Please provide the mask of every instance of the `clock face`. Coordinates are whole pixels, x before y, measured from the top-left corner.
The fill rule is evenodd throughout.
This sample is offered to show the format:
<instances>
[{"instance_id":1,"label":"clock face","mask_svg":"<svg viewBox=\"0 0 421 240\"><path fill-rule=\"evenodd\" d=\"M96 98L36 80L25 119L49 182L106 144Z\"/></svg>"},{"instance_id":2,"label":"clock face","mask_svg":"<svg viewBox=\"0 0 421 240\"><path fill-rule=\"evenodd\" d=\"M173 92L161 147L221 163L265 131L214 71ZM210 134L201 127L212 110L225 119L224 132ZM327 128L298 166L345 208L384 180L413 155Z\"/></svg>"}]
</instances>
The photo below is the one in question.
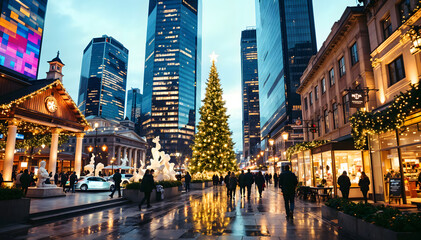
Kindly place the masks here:
<instances>
[{"instance_id":1,"label":"clock face","mask_svg":"<svg viewBox=\"0 0 421 240\"><path fill-rule=\"evenodd\" d=\"M58 108L56 99L52 96L50 96L45 99L45 106L48 111L52 113L54 113L57 109Z\"/></svg>"}]
</instances>

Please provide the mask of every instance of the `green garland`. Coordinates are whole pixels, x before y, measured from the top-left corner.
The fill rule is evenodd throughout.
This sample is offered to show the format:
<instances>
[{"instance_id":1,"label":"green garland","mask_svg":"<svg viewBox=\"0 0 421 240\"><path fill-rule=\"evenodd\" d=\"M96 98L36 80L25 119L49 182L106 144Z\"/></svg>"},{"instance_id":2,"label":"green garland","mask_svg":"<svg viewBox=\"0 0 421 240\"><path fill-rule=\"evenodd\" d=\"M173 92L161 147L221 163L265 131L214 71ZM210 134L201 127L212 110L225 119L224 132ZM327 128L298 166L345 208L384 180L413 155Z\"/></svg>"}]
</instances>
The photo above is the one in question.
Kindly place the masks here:
<instances>
[{"instance_id":1,"label":"green garland","mask_svg":"<svg viewBox=\"0 0 421 240\"><path fill-rule=\"evenodd\" d=\"M352 127L352 131L351 133L354 139L355 148L360 149L364 149L366 145L366 139L367 135L378 134L398 129L404 125L405 120L408 116L420 111L421 107L420 98L421 100L421 90L418 83L415 85L411 84L408 92L402 93L395 97L393 102L386 110L375 112L370 112L358 111L349 119Z\"/></svg>"},{"instance_id":2,"label":"green garland","mask_svg":"<svg viewBox=\"0 0 421 240\"><path fill-rule=\"evenodd\" d=\"M329 142L331 140L315 140L308 142L304 142L298 143L288 148L286 152L287 160L291 160L292 155L296 153L314 148L325 144Z\"/></svg>"}]
</instances>

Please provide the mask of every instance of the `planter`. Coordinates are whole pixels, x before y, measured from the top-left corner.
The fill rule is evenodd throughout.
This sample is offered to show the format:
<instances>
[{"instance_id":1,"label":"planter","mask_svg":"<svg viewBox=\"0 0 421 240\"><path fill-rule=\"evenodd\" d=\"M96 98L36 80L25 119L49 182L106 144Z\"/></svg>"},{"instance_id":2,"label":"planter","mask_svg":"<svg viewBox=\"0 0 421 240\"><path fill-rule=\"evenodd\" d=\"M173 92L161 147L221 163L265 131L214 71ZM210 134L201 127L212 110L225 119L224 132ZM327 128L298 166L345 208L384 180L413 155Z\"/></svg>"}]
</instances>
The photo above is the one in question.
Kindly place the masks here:
<instances>
[{"instance_id":1,"label":"planter","mask_svg":"<svg viewBox=\"0 0 421 240\"><path fill-rule=\"evenodd\" d=\"M201 190L205 188L205 182L201 183L192 183L190 184L190 188L193 190Z\"/></svg>"},{"instance_id":2,"label":"planter","mask_svg":"<svg viewBox=\"0 0 421 240\"><path fill-rule=\"evenodd\" d=\"M144 197L144 193L138 190L134 189L123 189L123 197L131 201L136 203L140 203L140 202L143 198ZM151 202L155 202L156 198L156 192L154 189L151 194Z\"/></svg>"},{"instance_id":3,"label":"planter","mask_svg":"<svg viewBox=\"0 0 421 240\"><path fill-rule=\"evenodd\" d=\"M24 198L20 199L6 200L1 200L0 203L0 225L4 225L14 223L26 222L29 218L30 204L30 199L28 198Z\"/></svg>"},{"instance_id":4,"label":"planter","mask_svg":"<svg viewBox=\"0 0 421 240\"><path fill-rule=\"evenodd\" d=\"M180 193L179 188L177 185L176 187L166 188L164 190L164 199L168 199L171 198L181 195L181 191Z\"/></svg>"},{"instance_id":5,"label":"planter","mask_svg":"<svg viewBox=\"0 0 421 240\"><path fill-rule=\"evenodd\" d=\"M341 226L343 230L349 234L353 235L357 234L357 218L353 216L348 215L342 212L338 212L338 222L339 226Z\"/></svg>"},{"instance_id":6,"label":"planter","mask_svg":"<svg viewBox=\"0 0 421 240\"><path fill-rule=\"evenodd\" d=\"M331 220L338 219L338 213L340 212L335 209L324 205L323 204L321 209L322 213L322 218L327 220Z\"/></svg>"}]
</instances>

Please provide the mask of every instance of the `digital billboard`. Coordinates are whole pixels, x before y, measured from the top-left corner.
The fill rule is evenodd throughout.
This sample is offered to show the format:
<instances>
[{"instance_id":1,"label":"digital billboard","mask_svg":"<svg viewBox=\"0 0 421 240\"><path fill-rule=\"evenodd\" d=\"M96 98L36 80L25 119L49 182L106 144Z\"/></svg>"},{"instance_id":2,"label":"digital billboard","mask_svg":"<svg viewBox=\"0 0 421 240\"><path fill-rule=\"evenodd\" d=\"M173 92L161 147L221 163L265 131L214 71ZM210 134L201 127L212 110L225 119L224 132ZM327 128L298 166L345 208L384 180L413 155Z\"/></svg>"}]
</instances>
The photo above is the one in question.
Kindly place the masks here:
<instances>
[{"instance_id":1,"label":"digital billboard","mask_svg":"<svg viewBox=\"0 0 421 240\"><path fill-rule=\"evenodd\" d=\"M41 46L47 2L47 0L0 0L1 6L0 31L0 65L8 68L25 75L36 80Z\"/></svg>"}]
</instances>

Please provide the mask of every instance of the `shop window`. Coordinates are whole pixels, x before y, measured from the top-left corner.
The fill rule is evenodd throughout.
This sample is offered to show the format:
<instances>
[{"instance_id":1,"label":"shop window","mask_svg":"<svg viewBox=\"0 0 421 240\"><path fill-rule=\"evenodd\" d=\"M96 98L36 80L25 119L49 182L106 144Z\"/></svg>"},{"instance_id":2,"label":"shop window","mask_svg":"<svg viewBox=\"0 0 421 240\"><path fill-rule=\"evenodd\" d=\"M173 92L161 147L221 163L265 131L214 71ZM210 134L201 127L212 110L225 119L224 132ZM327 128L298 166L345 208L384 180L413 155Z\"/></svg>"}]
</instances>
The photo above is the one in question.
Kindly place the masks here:
<instances>
[{"instance_id":1,"label":"shop window","mask_svg":"<svg viewBox=\"0 0 421 240\"><path fill-rule=\"evenodd\" d=\"M304 107L307 112L308 109L308 101L306 96L304 99Z\"/></svg>"},{"instance_id":2,"label":"shop window","mask_svg":"<svg viewBox=\"0 0 421 240\"><path fill-rule=\"evenodd\" d=\"M332 67L329 72L329 76L330 86L333 86L335 83L335 77L334 68Z\"/></svg>"},{"instance_id":3,"label":"shop window","mask_svg":"<svg viewBox=\"0 0 421 240\"><path fill-rule=\"evenodd\" d=\"M317 154L313 154L313 161L314 171L315 181L316 185L317 185L321 184L323 180L325 180L327 186L333 186L332 162L331 156L331 152L330 151Z\"/></svg>"},{"instance_id":4,"label":"shop window","mask_svg":"<svg viewBox=\"0 0 421 240\"><path fill-rule=\"evenodd\" d=\"M342 175L343 171L347 171L348 177L350 178L352 186L358 186L359 178L360 180L361 173L363 170L363 165L362 156L360 151L335 151L334 153L335 159L336 173L336 177L338 177Z\"/></svg>"},{"instance_id":5,"label":"shop window","mask_svg":"<svg viewBox=\"0 0 421 240\"><path fill-rule=\"evenodd\" d=\"M313 95L312 97L313 93L311 91L309 94L309 102L311 107L313 104Z\"/></svg>"},{"instance_id":6,"label":"shop window","mask_svg":"<svg viewBox=\"0 0 421 240\"><path fill-rule=\"evenodd\" d=\"M324 77L321 81L321 87L322 93L323 95L326 91L326 81Z\"/></svg>"},{"instance_id":7,"label":"shop window","mask_svg":"<svg viewBox=\"0 0 421 240\"><path fill-rule=\"evenodd\" d=\"M305 181L305 185L308 186L312 186L312 178L311 165L311 161L310 157L311 153L310 150L306 150L308 151L304 151L304 163L305 175L304 173Z\"/></svg>"},{"instance_id":8,"label":"shop window","mask_svg":"<svg viewBox=\"0 0 421 240\"><path fill-rule=\"evenodd\" d=\"M324 121L325 133L328 133L330 131L329 128L329 113L327 109L325 109L324 112Z\"/></svg>"},{"instance_id":9,"label":"shop window","mask_svg":"<svg viewBox=\"0 0 421 240\"><path fill-rule=\"evenodd\" d=\"M390 17L389 15L388 17L387 17L383 20L381 22L383 33L383 37L385 41L392 33L393 33L392 28Z\"/></svg>"},{"instance_id":10,"label":"shop window","mask_svg":"<svg viewBox=\"0 0 421 240\"><path fill-rule=\"evenodd\" d=\"M318 100L318 88L319 88L317 84L314 89L314 92L315 100Z\"/></svg>"},{"instance_id":11,"label":"shop window","mask_svg":"<svg viewBox=\"0 0 421 240\"><path fill-rule=\"evenodd\" d=\"M337 103L333 103L332 105L333 113L333 129L337 129L339 126L339 122L338 109L338 105Z\"/></svg>"},{"instance_id":12,"label":"shop window","mask_svg":"<svg viewBox=\"0 0 421 240\"><path fill-rule=\"evenodd\" d=\"M399 133L399 144L400 146L404 145L413 144L421 144L421 140L420 135L421 137L421 123L417 123L409 126L403 127L400 128ZM418 150L421 151L421 148ZM421 155L420 153L420 157L421 159Z\"/></svg>"},{"instance_id":13,"label":"shop window","mask_svg":"<svg viewBox=\"0 0 421 240\"><path fill-rule=\"evenodd\" d=\"M392 147L396 147L397 145L396 136L395 131L388 131L390 132L383 133L379 135L379 139L380 149L390 148Z\"/></svg>"},{"instance_id":14,"label":"shop window","mask_svg":"<svg viewBox=\"0 0 421 240\"><path fill-rule=\"evenodd\" d=\"M343 56L338 62L339 68L339 77L341 77L345 75L346 73L345 60Z\"/></svg>"},{"instance_id":15,"label":"shop window","mask_svg":"<svg viewBox=\"0 0 421 240\"><path fill-rule=\"evenodd\" d=\"M354 64L358 63L359 59L358 52L357 44L356 42L351 46L350 50L351 56L351 61L352 65L356 65Z\"/></svg>"},{"instance_id":16,"label":"shop window","mask_svg":"<svg viewBox=\"0 0 421 240\"><path fill-rule=\"evenodd\" d=\"M349 95L347 94L342 97L343 114L344 118L344 124L345 124L349 122L350 112L350 108Z\"/></svg>"},{"instance_id":17,"label":"shop window","mask_svg":"<svg viewBox=\"0 0 421 240\"><path fill-rule=\"evenodd\" d=\"M401 55L388 65L389 77L389 86L391 86L396 83L405 78L405 74L403 58L402 55Z\"/></svg>"}]
</instances>

